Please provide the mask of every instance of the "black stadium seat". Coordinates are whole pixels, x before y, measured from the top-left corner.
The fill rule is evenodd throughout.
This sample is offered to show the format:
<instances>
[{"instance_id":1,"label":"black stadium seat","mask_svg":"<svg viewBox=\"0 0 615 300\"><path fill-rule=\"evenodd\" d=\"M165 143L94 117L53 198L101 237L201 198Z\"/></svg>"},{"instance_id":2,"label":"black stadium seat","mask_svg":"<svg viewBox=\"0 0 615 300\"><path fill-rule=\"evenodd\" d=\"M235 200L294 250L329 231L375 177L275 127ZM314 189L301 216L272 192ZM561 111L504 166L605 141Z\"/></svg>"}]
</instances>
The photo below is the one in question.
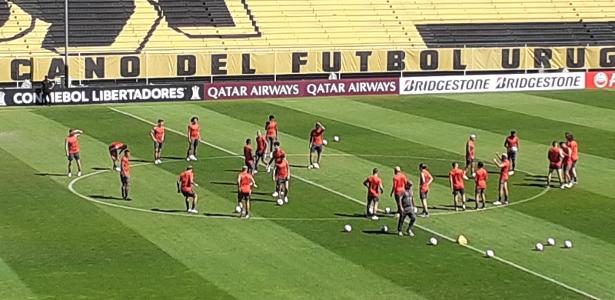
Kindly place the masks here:
<instances>
[{"instance_id":1,"label":"black stadium seat","mask_svg":"<svg viewBox=\"0 0 615 300\"><path fill-rule=\"evenodd\" d=\"M8 20L10 16L10 8L6 0L1 0L0 3L0 27L4 26L4 25Z\"/></svg>"},{"instance_id":2,"label":"black stadium seat","mask_svg":"<svg viewBox=\"0 0 615 300\"><path fill-rule=\"evenodd\" d=\"M181 1L173 0L159 0L159 5L163 12L170 27L174 28L185 27L203 27L210 26L214 27L229 26L235 26L234 22L224 0L185 0Z\"/></svg>"}]
</instances>

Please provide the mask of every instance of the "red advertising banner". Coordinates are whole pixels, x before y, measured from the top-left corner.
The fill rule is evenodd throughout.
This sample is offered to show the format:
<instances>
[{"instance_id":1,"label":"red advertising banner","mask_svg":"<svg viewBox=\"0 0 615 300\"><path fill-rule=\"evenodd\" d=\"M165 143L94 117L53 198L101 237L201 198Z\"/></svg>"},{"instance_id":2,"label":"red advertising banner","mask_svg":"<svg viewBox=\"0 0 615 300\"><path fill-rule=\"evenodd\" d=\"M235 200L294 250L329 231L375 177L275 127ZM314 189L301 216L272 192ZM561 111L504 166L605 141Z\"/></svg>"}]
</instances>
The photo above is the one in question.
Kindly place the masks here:
<instances>
[{"instance_id":1,"label":"red advertising banner","mask_svg":"<svg viewBox=\"0 0 615 300\"><path fill-rule=\"evenodd\" d=\"M335 80L312 80L290 81L266 82L230 82L205 84L204 100L243 99L268 98L303 97L338 96L367 95L399 94L399 79L357 79Z\"/></svg>"},{"instance_id":2,"label":"red advertising banner","mask_svg":"<svg viewBox=\"0 0 615 300\"><path fill-rule=\"evenodd\" d=\"M615 88L615 71L606 71L602 72L586 72L586 89L599 89L606 88L610 89Z\"/></svg>"}]
</instances>

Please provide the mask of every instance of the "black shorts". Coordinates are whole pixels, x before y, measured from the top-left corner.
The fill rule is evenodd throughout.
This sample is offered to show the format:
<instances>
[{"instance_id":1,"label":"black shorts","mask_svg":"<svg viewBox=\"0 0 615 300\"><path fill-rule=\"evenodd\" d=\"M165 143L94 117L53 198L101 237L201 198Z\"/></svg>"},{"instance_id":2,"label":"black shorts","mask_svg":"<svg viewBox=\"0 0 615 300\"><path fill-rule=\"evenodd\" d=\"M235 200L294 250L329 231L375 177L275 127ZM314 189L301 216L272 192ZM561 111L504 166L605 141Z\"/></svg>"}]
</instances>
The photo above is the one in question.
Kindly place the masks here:
<instances>
[{"instance_id":1,"label":"black shorts","mask_svg":"<svg viewBox=\"0 0 615 300\"><path fill-rule=\"evenodd\" d=\"M163 147L163 142L159 142L155 141L153 143L155 151L156 150L161 150Z\"/></svg>"},{"instance_id":2,"label":"black shorts","mask_svg":"<svg viewBox=\"0 0 615 300\"><path fill-rule=\"evenodd\" d=\"M245 161L245 166L249 168L247 169L253 170L254 168L254 161Z\"/></svg>"},{"instance_id":3,"label":"black shorts","mask_svg":"<svg viewBox=\"0 0 615 300\"><path fill-rule=\"evenodd\" d=\"M472 165L474 161L474 159L472 158L466 158L466 166Z\"/></svg>"},{"instance_id":4,"label":"black shorts","mask_svg":"<svg viewBox=\"0 0 615 300\"><path fill-rule=\"evenodd\" d=\"M196 149L198 147L199 143L199 139L190 139L189 143L189 147L192 149Z\"/></svg>"},{"instance_id":5,"label":"black shorts","mask_svg":"<svg viewBox=\"0 0 615 300\"><path fill-rule=\"evenodd\" d=\"M377 196L368 195L367 198L368 203L372 203L372 202L374 203L379 202L379 197Z\"/></svg>"},{"instance_id":6,"label":"black shorts","mask_svg":"<svg viewBox=\"0 0 615 300\"><path fill-rule=\"evenodd\" d=\"M486 188L484 188L476 187L475 189L475 193L477 194L481 194L481 195L485 194Z\"/></svg>"},{"instance_id":7,"label":"black shorts","mask_svg":"<svg viewBox=\"0 0 615 300\"><path fill-rule=\"evenodd\" d=\"M452 194L456 196L456 195L460 195L461 196L465 195L465 189L454 189L452 193Z\"/></svg>"},{"instance_id":8,"label":"black shorts","mask_svg":"<svg viewBox=\"0 0 615 300\"><path fill-rule=\"evenodd\" d=\"M263 158L265 154L265 151L256 151L255 154L255 158Z\"/></svg>"},{"instance_id":9,"label":"black shorts","mask_svg":"<svg viewBox=\"0 0 615 300\"><path fill-rule=\"evenodd\" d=\"M277 186L281 186L287 184L288 182L288 178L284 178L280 179L276 179L276 184Z\"/></svg>"},{"instance_id":10,"label":"black shorts","mask_svg":"<svg viewBox=\"0 0 615 300\"><path fill-rule=\"evenodd\" d=\"M68 157L68 161L76 160L80 160L80 153L78 152L74 153L69 153Z\"/></svg>"},{"instance_id":11,"label":"black shorts","mask_svg":"<svg viewBox=\"0 0 615 300\"><path fill-rule=\"evenodd\" d=\"M323 149L323 145L322 144L320 145L312 145L310 150L313 154L313 152L317 152L318 154L322 153Z\"/></svg>"},{"instance_id":12,"label":"black shorts","mask_svg":"<svg viewBox=\"0 0 615 300\"><path fill-rule=\"evenodd\" d=\"M128 176L124 176L120 175L120 179L122 184L129 184L130 181L130 177Z\"/></svg>"},{"instance_id":13,"label":"black shorts","mask_svg":"<svg viewBox=\"0 0 615 300\"><path fill-rule=\"evenodd\" d=\"M182 190L181 192L184 197L195 197L195 195L194 191L188 191Z\"/></svg>"},{"instance_id":14,"label":"black shorts","mask_svg":"<svg viewBox=\"0 0 615 300\"><path fill-rule=\"evenodd\" d=\"M270 147L273 147L273 144L276 140L277 142L277 137L273 137L267 136L267 139Z\"/></svg>"},{"instance_id":15,"label":"black shorts","mask_svg":"<svg viewBox=\"0 0 615 300\"><path fill-rule=\"evenodd\" d=\"M508 150L507 153L508 158L512 160L512 159L516 159L517 153L516 151Z\"/></svg>"},{"instance_id":16,"label":"black shorts","mask_svg":"<svg viewBox=\"0 0 615 300\"><path fill-rule=\"evenodd\" d=\"M428 198L428 192L430 191L424 191L426 192L420 191L419 196L421 200L424 200Z\"/></svg>"},{"instance_id":17,"label":"black shorts","mask_svg":"<svg viewBox=\"0 0 615 300\"><path fill-rule=\"evenodd\" d=\"M250 195L251 197L250 193L248 193L238 192L238 201L244 201L242 200L249 201L250 199Z\"/></svg>"}]
</instances>

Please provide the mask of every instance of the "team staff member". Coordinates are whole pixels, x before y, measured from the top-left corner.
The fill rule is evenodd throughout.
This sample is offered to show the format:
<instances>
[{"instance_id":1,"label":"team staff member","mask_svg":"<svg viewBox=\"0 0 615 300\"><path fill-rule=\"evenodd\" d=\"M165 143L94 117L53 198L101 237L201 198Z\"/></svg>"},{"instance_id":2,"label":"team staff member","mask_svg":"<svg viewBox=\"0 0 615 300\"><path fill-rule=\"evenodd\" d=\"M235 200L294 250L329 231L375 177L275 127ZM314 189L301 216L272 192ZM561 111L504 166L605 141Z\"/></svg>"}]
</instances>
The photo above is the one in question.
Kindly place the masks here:
<instances>
[{"instance_id":1,"label":"team staff member","mask_svg":"<svg viewBox=\"0 0 615 300\"><path fill-rule=\"evenodd\" d=\"M286 159L282 159L276 163L276 169L275 173L276 177L276 185L277 189L276 192L279 198L285 203L289 202L288 196L289 192L289 182L291 177L290 172L290 167L288 162Z\"/></svg>"},{"instance_id":2,"label":"team staff member","mask_svg":"<svg viewBox=\"0 0 615 300\"><path fill-rule=\"evenodd\" d=\"M479 202L482 204L480 208L483 209L485 208L486 198L486 194L488 175L488 171L484 167L484 162L478 162L477 167L475 179L475 205L476 203L475 209L479 209Z\"/></svg>"},{"instance_id":3,"label":"team staff member","mask_svg":"<svg viewBox=\"0 0 615 300\"><path fill-rule=\"evenodd\" d=\"M549 161L549 169L547 177L547 182L546 187L549 188L551 187L551 183L552 173L556 172L560 186L563 190L564 186L562 179L562 163L564 156L562 150L558 147L558 143L555 141L553 141L548 151L547 158Z\"/></svg>"},{"instance_id":4,"label":"team staff member","mask_svg":"<svg viewBox=\"0 0 615 300\"><path fill-rule=\"evenodd\" d=\"M571 149L572 155L571 153L572 164L571 171L570 169L571 183L574 185L576 185L578 181L577 178L577 173L576 168L577 162L579 158L578 149L578 144L574 137L571 133L566 133L566 138L568 147Z\"/></svg>"},{"instance_id":5,"label":"team staff member","mask_svg":"<svg viewBox=\"0 0 615 300\"><path fill-rule=\"evenodd\" d=\"M165 138L165 133L164 120L159 119L156 125L151 129L150 135L152 139L154 147L154 164L161 164L161 153L163 145Z\"/></svg>"},{"instance_id":6,"label":"team staff member","mask_svg":"<svg viewBox=\"0 0 615 300\"><path fill-rule=\"evenodd\" d=\"M271 156L273 151L274 143L279 140L278 139L278 129L277 122L274 116L270 115L267 122L265 124L266 136L269 146L269 155Z\"/></svg>"},{"instance_id":7,"label":"team staff member","mask_svg":"<svg viewBox=\"0 0 615 300\"><path fill-rule=\"evenodd\" d=\"M367 198L366 217L370 218L371 217L377 214L380 196L384 191L382 181L379 175L379 169L375 167L372 171L372 175L364 180L363 185L368 188Z\"/></svg>"},{"instance_id":8,"label":"team staff member","mask_svg":"<svg viewBox=\"0 0 615 300\"><path fill-rule=\"evenodd\" d=\"M504 146L507 150L507 155L511 163L511 170L508 175L513 175L516 169L516 162L517 154L519 150L520 143L516 131L512 130L510 134L506 139L504 143Z\"/></svg>"},{"instance_id":9,"label":"team staff member","mask_svg":"<svg viewBox=\"0 0 615 300\"><path fill-rule=\"evenodd\" d=\"M113 142L108 146L110 156L113 164L112 170L121 171L120 167L117 166L116 163L119 158L119 155L128 148L127 145L121 142Z\"/></svg>"},{"instance_id":10,"label":"team staff member","mask_svg":"<svg viewBox=\"0 0 615 300\"><path fill-rule=\"evenodd\" d=\"M465 205L466 200L464 179L466 176L464 170L460 169L458 163L454 162L452 165L452 169L449 173L449 182L453 197L453 202L455 211L459 211L459 202L463 210L467 209Z\"/></svg>"},{"instance_id":11,"label":"team staff member","mask_svg":"<svg viewBox=\"0 0 615 300\"><path fill-rule=\"evenodd\" d=\"M120 180L122 185L121 188L122 199L127 200L129 200L128 195L129 195L130 185L130 160L129 162L130 151L125 149L123 157L121 159L121 163Z\"/></svg>"},{"instance_id":12,"label":"team staff member","mask_svg":"<svg viewBox=\"0 0 615 300\"><path fill-rule=\"evenodd\" d=\"M433 175L429 172L428 167L425 163L420 163L419 166L420 176L419 185L420 191L419 196L422 204L423 210L421 216L425 217L429 217L428 205L427 200L428 202L428 195L430 186L433 181Z\"/></svg>"},{"instance_id":13,"label":"team staff member","mask_svg":"<svg viewBox=\"0 0 615 300\"><path fill-rule=\"evenodd\" d=\"M194 116L196 117L192 117L188 126L187 129L188 140L189 144L186 156L186 160L189 161L191 160L196 161L197 159L197 148L199 144L201 137L199 121L198 117Z\"/></svg>"},{"instance_id":14,"label":"team staff member","mask_svg":"<svg viewBox=\"0 0 615 300\"><path fill-rule=\"evenodd\" d=\"M402 172L400 166L395 166L394 171L393 182L391 191L390 196L393 197L397 205L397 214L401 214L403 207L398 204L402 202L400 202L404 196L405 191L405 187L408 181L407 176ZM378 220L377 214L371 217L374 220Z\"/></svg>"},{"instance_id":15,"label":"team staff member","mask_svg":"<svg viewBox=\"0 0 615 300\"><path fill-rule=\"evenodd\" d=\"M400 214L398 221L398 235L403 237L403 224L408 217L410 220L407 232L409 236L414 237L413 227L416 221L415 207L414 204L413 192L412 190L413 184L411 181L407 181L404 188L404 196L398 201L397 205L402 208Z\"/></svg>"},{"instance_id":16,"label":"team staff member","mask_svg":"<svg viewBox=\"0 0 615 300\"><path fill-rule=\"evenodd\" d=\"M244 146L243 149L245 166L247 167L249 174L253 174L255 167L255 163L253 153L253 149L251 143L251 139L247 138Z\"/></svg>"},{"instance_id":17,"label":"team staff member","mask_svg":"<svg viewBox=\"0 0 615 300\"><path fill-rule=\"evenodd\" d=\"M238 176L237 180L238 194L238 200L241 204L242 210L239 218L244 217L247 219L250 217L250 207L251 209L250 199L253 187L255 188L257 187L256 183L247 166L243 166L242 170Z\"/></svg>"},{"instance_id":18,"label":"team staff member","mask_svg":"<svg viewBox=\"0 0 615 300\"><path fill-rule=\"evenodd\" d=\"M309 145L310 149L309 160L309 168L319 169L321 156L323 149L324 135L325 127L319 122L317 122L314 129L310 133L310 141ZM316 163L313 162L313 154L315 153L317 154Z\"/></svg>"},{"instance_id":19,"label":"team staff member","mask_svg":"<svg viewBox=\"0 0 615 300\"><path fill-rule=\"evenodd\" d=\"M69 129L69 133L67 137L65 137L65 153L67 157L68 161L68 171L67 176L72 178L72 161L75 160L77 167L78 171L77 176L81 176L82 172L81 162L80 157L80 147L78 138L84 131L77 129Z\"/></svg>"},{"instance_id":20,"label":"team staff member","mask_svg":"<svg viewBox=\"0 0 615 300\"><path fill-rule=\"evenodd\" d=\"M492 160L496 166L500 168L499 187L498 200L493 203L495 205L505 204L506 206L509 202L509 195L508 182L509 178L510 162L506 154L502 154L496 153L496 157ZM501 201L503 197L503 202Z\"/></svg>"},{"instance_id":21,"label":"team staff member","mask_svg":"<svg viewBox=\"0 0 615 300\"><path fill-rule=\"evenodd\" d=\"M266 137L261 134L260 130L258 130L256 136L256 140L257 146L255 154L254 174L258 173L258 166L261 161L264 162L265 158L265 154L267 149L267 142Z\"/></svg>"},{"instance_id":22,"label":"team staff member","mask_svg":"<svg viewBox=\"0 0 615 300\"><path fill-rule=\"evenodd\" d=\"M198 212L197 208L198 196L192 188L199 185L194 182L194 175L192 166L188 166L186 170L180 174L177 183L177 192L182 194L185 198L186 212L197 214ZM188 201L192 198L192 202Z\"/></svg>"},{"instance_id":23,"label":"team staff member","mask_svg":"<svg viewBox=\"0 0 615 300\"><path fill-rule=\"evenodd\" d=\"M475 159L475 146L476 136L475 134L471 134L466 144L465 150L466 164L465 169L464 179L468 180L467 176L465 174L471 174L473 178L475 175L474 161Z\"/></svg>"}]
</instances>

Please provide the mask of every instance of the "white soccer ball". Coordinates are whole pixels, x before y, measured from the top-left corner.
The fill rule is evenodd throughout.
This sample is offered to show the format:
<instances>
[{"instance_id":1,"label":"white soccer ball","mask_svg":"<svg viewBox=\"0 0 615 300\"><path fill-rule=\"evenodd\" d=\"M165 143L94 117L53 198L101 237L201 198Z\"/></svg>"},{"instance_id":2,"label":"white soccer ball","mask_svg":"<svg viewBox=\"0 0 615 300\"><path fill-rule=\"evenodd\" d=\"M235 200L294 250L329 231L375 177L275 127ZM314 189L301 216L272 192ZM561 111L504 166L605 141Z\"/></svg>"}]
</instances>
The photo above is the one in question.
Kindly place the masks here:
<instances>
[{"instance_id":1,"label":"white soccer ball","mask_svg":"<svg viewBox=\"0 0 615 300\"><path fill-rule=\"evenodd\" d=\"M415 206L413 206L413 213L415 213L415 215L418 211L417 207Z\"/></svg>"},{"instance_id":2,"label":"white soccer ball","mask_svg":"<svg viewBox=\"0 0 615 300\"><path fill-rule=\"evenodd\" d=\"M544 247L542 243L536 243L535 248L536 251L543 251Z\"/></svg>"},{"instance_id":3,"label":"white soccer ball","mask_svg":"<svg viewBox=\"0 0 615 300\"><path fill-rule=\"evenodd\" d=\"M488 257L491 258L495 256L495 254L493 250L489 249L490 250L486 250L485 254L487 258Z\"/></svg>"},{"instance_id":4,"label":"white soccer ball","mask_svg":"<svg viewBox=\"0 0 615 300\"><path fill-rule=\"evenodd\" d=\"M344 225L344 231L347 232L351 232L352 230L352 226L348 224Z\"/></svg>"},{"instance_id":5,"label":"white soccer ball","mask_svg":"<svg viewBox=\"0 0 615 300\"><path fill-rule=\"evenodd\" d=\"M511 151L513 152L517 152L518 150L518 148L516 147L511 147Z\"/></svg>"},{"instance_id":6,"label":"white soccer ball","mask_svg":"<svg viewBox=\"0 0 615 300\"><path fill-rule=\"evenodd\" d=\"M323 145L326 145L324 146L328 145L328 142L325 138L323 141Z\"/></svg>"},{"instance_id":7,"label":"white soccer ball","mask_svg":"<svg viewBox=\"0 0 615 300\"><path fill-rule=\"evenodd\" d=\"M276 191L272 193L272 197L277 197L279 195L277 191Z\"/></svg>"},{"instance_id":8,"label":"white soccer ball","mask_svg":"<svg viewBox=\"0 0 615 300\"><path fill-rule=\"evenodd\" d=\"M239 205L235 207L235 212L237 213L241 213L241 209L242 210L240 206Z\"/></svg>"},{"instance_id":9,"label":"white soccer ball","mask_svg":"<svg viewBox=\"0 0 615 300\"><path fill-rule=\"evenodd\" d=\"M374 208L370 207L369 206L368 211L370 215L373 214L373 209Z\"/></svg>"},{"instance_id":10,"label":"white soccer ball","mask_svg":"<svg viewBox=\"0 0 615 300\"><path fill-rule=\"evenodd\" d=\"M550 246L554 246L556 243L555 239L553 238L548 238L547 240L547 244Z\"/></svg>"},{"instance_id":11,"label":"white soccer ball","mask_svg":"<svg viewBox=\"0 0 615 300\"><path fill-rule=\"evenodd\" d=\"M567 248L572 248L573 246L572 242L569 240L565 240L564 243L564 247Z\"/></svg>"},{"instance_id":12,"label":"white soccer ball","mask_svg":"<svg viewBox=\"0 0 615 300\"><path fill-rule=\"evenodd\" d=\"M340 141L340 137L336 135L333 137L333 139L335 142L339 142Z\"/></svg>"},{"instance_id":13,"label":"white soccer ball","mask_svg":"<svg viewBox=\"0 0 615 300\"><path fill-rule=\"evenodd\" d=\"M320 168L318 163L313 163L312 165L314 169L319 169Z\"/></svg>"},{"instance_id":14,"label":"white soccer ball","mask_svg":"<svg viewBox=\"0 0 615 300\"><path fill-rule=\"evenodd\" d=\"M438 242L437 238L433 237L431 237L429 241L430 245L436 246L437 244L438 246Z\"/></svg>"},{"instance_id":15,"label":"white soccer ball","mask_svg":"<svg viewBox=\"0 0 615 300\"><path fill-rule=\"evenodd\" d=\"M277 205L282 206L284 203L285 202L281 199L278 199L277 201Z\"/></svg>"},{"instance_id":16,"label":"white soccer ball","mask_svg":"<svg viewBox=\"0 0 615 300\"><path fill-rule=\"evenodd\" d=\"M392 213L391 212L391 211L390 207L386 207L385 209L385 213L388 214ZM371 208L370 209L371 211Z\"/></svg>"},{"instance_id":17,"label":"white soccer ball","mask_svg":"<svg viewBox=\"0 0 615 300\"><path fill-rule=\"evenodd\" d=\"M381 229L382 232L384 233L388 233L388 229L389 230L387 225L383 225Z\"/></svg>"},{"instance_id":18,"label":"white soccer ball","mask_svg":"<svg viewBox=\"0 0 615 300\"><path fill-rule=\"evenodd\" d=\"M121 170L121 169L119 166L114 169L118 172L122 171Z\"/></svg>"}]
</instances>

